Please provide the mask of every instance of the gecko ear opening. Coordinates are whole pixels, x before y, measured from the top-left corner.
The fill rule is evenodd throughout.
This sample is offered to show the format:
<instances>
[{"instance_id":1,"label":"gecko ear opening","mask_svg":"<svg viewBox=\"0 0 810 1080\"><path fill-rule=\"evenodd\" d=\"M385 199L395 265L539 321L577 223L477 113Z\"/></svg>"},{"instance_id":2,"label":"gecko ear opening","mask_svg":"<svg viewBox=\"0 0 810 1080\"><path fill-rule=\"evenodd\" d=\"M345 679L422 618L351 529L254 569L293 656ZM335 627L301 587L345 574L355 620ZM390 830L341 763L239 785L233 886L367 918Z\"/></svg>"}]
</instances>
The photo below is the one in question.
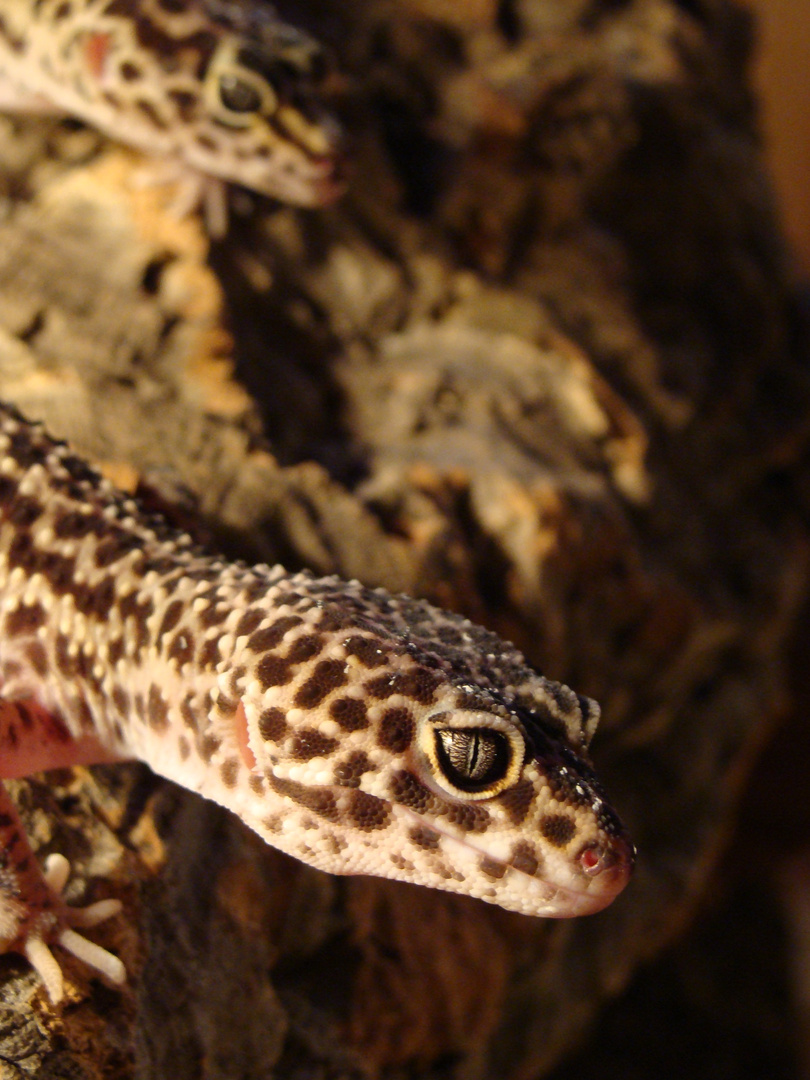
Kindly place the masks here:
<instances>
[{"instance_id":1,"label":"gecko ear opening","mask_svg":"<svg viewBox=\"0 0 810 1080\"><path fill-rule=\"evenodd\" d=\"M249 744L249 733L247 717L245 710L244 702L240 700L233 720L235 736L242 760L251 772L255 770L257 766L256 758Z\"/></svg>"}]
</instances>

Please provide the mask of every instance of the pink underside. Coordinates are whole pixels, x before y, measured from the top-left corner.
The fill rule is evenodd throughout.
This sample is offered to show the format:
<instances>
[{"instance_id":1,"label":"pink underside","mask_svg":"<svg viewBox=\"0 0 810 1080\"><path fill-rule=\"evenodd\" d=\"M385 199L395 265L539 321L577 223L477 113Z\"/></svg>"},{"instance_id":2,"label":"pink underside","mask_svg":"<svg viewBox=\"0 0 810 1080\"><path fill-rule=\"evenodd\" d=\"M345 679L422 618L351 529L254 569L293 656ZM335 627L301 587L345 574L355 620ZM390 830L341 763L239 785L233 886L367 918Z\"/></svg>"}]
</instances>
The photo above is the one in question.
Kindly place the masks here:
<instances>
[{"instance_id":1,"label":"pink underside","mask_svg":"<svg viewBox=\"0 0 810 1080\"><path fill-rule=\"evenodd\" d=\"M84 735L77 738L71 737L63 722L31 699L18 703L0 701L0 779L20 778L34 772L70 766L113 762L121 759L103 746L96 736Z\"/></svg>"}]
</instances>

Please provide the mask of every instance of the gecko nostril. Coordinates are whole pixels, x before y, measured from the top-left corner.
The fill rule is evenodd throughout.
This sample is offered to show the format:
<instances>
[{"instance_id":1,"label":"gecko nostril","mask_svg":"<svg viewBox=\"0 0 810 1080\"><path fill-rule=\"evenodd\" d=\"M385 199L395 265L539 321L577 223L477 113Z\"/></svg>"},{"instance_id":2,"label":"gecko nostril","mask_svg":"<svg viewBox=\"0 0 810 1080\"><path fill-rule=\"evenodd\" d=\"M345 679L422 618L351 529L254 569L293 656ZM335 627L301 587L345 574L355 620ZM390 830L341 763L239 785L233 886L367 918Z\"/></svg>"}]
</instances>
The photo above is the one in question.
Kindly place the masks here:
<instances>
[{"instance_id":1,"label":"gecko nostril","mask_svg":"<svg viewBox=\"0 0 810 1080\"><path fill-rule=\"evenodd\" d=\"M607 843L591 842L583 848L578 857L578 861L581 869L589 877L594 878L608 871L613 871L606 876L610 878L620 878L626 882L632 871L635 858L635 849L622 838L617 838Z\"/></svg>"},{"instance_id":2,"label":"gecko nostril","mask_svg":"<svg viewBox=\"0 0 810 1080\"><path fill-rule=\"evenodd\" d=\"M600 849L597 845L590 845L582 851L579 857L579 861L582 868L590 877L600 872L604 865L603 855Z\"/></svg>"}]
</instances>

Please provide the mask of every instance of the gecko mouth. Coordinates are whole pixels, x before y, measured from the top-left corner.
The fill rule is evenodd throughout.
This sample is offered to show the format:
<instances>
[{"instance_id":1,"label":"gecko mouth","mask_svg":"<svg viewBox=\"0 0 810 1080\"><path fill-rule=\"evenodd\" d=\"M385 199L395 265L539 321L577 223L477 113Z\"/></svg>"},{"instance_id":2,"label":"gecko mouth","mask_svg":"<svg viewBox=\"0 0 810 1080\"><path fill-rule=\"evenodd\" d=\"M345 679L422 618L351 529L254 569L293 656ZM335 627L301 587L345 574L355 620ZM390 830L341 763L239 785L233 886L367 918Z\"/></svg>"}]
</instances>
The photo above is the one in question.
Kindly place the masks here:
<instances>
[{"instance_id":1,"label":"gecko mouth","mask_svg":"<svg viewBox=\"0 0 810 1080\"><path fill-rule=\"evenodd\" d=\"M584 850L596 855L597 862L590 858L585 862L574 859L567 873L570 879L564 882L542 877L542 870L533 875L491 854L481 847L432 824L431 828L442 837L442 851L447 854L452 867L460 869L457 878L445 879L438 887L459 892L470 892L470 873L491 883L485 891L475 890L473 894L486 901L519 913L549 918L564 918L592 914L605 909L629 883L636 854L632 845L622 837L611 837L598 849L592 844ZM403 807L398 807L405 816L424 828L426 823L415 813ZM582 881L581 887L576 883L578 876Z\"/></svg>"}]
</instances>

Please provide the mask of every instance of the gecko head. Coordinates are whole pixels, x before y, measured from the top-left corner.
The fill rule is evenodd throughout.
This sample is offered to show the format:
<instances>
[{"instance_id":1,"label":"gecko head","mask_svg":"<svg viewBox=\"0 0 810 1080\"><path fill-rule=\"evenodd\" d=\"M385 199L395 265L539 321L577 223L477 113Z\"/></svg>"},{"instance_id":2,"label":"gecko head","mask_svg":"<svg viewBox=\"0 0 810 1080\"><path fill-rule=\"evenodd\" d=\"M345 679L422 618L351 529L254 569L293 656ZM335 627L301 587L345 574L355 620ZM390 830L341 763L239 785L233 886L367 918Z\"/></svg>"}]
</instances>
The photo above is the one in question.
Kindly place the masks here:
<instances>
[{"instance_id":1,"label":"gecko head","mask_svg":"<svg viewBox=\"0 0 810 1080\"><path fill-rule=\"evenodd\" d=\"M434 855L433 874L449 871L461 890L525 914L561 917L594 913L608 905L628 883L635 855L623 826L606 801L581 743L573 747L544 700L535 701L535 708L514 707L465 687L462 696L455 689L446 707L430 710L418 721L415 745L406 764L392 777L391 796L404 810L419 817L419 824L408 831L412 844L423 843ZM581 719L593 720L596 703L571 695ZM565 688L556 686L558 701Z\"/></svg>"},{"instance_id":2,"label":"gecko head","mask_svg":"<svg viewBox=\"0 0 810 1080\"><path fill-rule=\"evenodd\" d=\"M329 69L325 54L313 39L286 24L266 19L253 33L223 34L211 56L203 78L203 111L196 121L195 139L187 148L195 168L303 207L330 204L346 187L341 177L340 127L320 104L320 90Z\"/></svg>"},{"instance_id":3,"label":"gecko head","mask_svg":"<svg viewBox=\"0 0 810 1080\"><path fill-rule=\"evenodd\" d=\"M274 647L251 668L239 657L244 676L238 726L255 798L244 818L273 844L329 872L375 874L470 895L525 914L559 917L592 913L608 905L630 880L634 851L619 820L606 801L586 754L599 713L595 703L535 673L512 646L465 620L416 601L358 588L354 612L344 594L341 601L349 616L317 603L255 632L257 641Z\"/></svg>"}]
</instances>

